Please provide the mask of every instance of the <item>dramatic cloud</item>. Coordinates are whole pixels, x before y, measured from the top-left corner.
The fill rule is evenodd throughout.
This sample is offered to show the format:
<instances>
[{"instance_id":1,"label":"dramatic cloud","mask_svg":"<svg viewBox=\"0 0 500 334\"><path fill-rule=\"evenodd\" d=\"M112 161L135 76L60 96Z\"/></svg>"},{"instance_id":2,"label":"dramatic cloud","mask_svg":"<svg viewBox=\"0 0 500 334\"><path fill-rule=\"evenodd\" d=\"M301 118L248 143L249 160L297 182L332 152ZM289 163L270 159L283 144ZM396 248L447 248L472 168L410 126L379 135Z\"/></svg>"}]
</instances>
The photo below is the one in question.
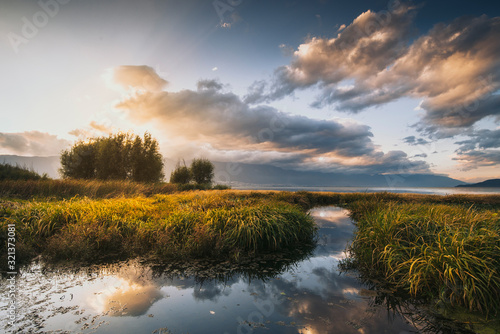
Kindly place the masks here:
<instances>
[{"instance_id":1,"label":"dramatic cloud","mask_svg":"<svg viewBox=\"0 0 500 334\"><path fill-rule=\"evenodd\" d=\"M487 116L500 114L500 96L496 93L500 87L500 46L498 42L500 38L500 18L489 19L485 15L477 18L459 18L447 26L441 24L436 26L429 34L418 39L412 46L406 56L397 61L391 71L398 76L397 81L416 79L410 93L424 98L420 107L424 110L423 125L419 128L429 133L437 133L446 136L446 132L439 133L439 128L460 129L469 127L479 120Z\"/></svg>"},{"instance_id":2,"label":"dramatic cloud","mask_svg":"<svg viewBox=\"0 0 500 334\"><path fill-rule=\"evenodd\" d=\"M461 145L456 152L457 156L454 160L459 161L462 169L465 170L469 170L487 166L497 166L500 162L500 129L494 130L488 130L484 129L469 133L470 139L462 141L456 142L456 144Z\"/></svg>"},{"instance_id":3,"label":"dramatic cloud","mask_svg":"<svg viewBox=\"0 0 500 334\"><path fill-rule=\"evenodd\" d=\"M469 134L470 139L462 141L456 142L456 144L461 145L458 151L463 152L472 150L476 149L483 149L500 148L500 129L494 130L489 130L486 129L473 132Z\"/></svg>"},{"instance_id":4,"label":"dramatic cloud","mask_svg":"<svg viewBox=\"0 0 500 334\"><path fill-rule=\"evenodd\" d=\"M289 95L299 88L305 88L320 83L324 86L339 83L345 79L355 78L360 80L377 75L405 53L407 39L411 31L411 24L414 11L412 7L402 5L390 12L384 11L376 13L369 10L359 16L348 26L334 38L329 39L313 37L304 44L300 45L298 49L294 54L294 60L290 65L281 67L276 70L270 94L257 96L255 91L251 91L248 97L248 101L257 102L269 101Z\"/></svg>"},{"instance_id":5,"label":"dramatic cloud","mask_svg":"<svg viewBox=\"0 0 500 334\"><path fill-rule=\"evenodd\" d=\"M60 155L61 150L69 148L70 143L66 140L57 138L57 136L37 131L28 131L30 132L14 133L0 133L0 154L13 154L37 156L45 156Z\"/></svg>"},{"instance_id":6,"label":"dramatic cloud","mask_svg":"<svg viewBox=\"0 0 500 334\"><path fill-rule=\"evenodd\" d=\"M228 153L232 157L244 155L255 158L256 152L268 160L273 156L276 163L281 165L288 164L288 167L306 169L312 166L318 169L335 170L342 168L363 172L386 172L397 171L403 166L411 166L411 171L429 172L427 164L421 161L414 162L409 161L405 153L400 151L392 151L385 154L377 149L371 139L370 127L353 122L336 120L316 120L302 116L286 114L268 106L250 106L233 93L223 91L223 85L217 81L203 80L198 83L197 90L183 90L178 92L150 91L127 95L116 107L130 111L129 116L137 122L153 122L172 138L179 138L205 146L209 146L209 150Z\"/></svg>"},{"instance_id":7,"label":"dramatic cloud","mask_svg":"<svg viewBox=\"0 0 500 334\"><path fill-rule=\"evenodd\" d=\"M476 169L480 167L494 167L500 165L500 150L482 150L480 151L472 151L460 153L457 157L453 158L453 160L459 161L462 169L466 171L469 170Z\"/></svg>"},{"instance_id":8,"label":"dramatic cloud","mask_svg":"<svg viewBox=\"0 0 500 334\"><path fill-rule=\"evenodd\" d=\"M256 82L250 89L245 101L249 103L256 103L274 100L292 94L296 90L317 85L321 90L320 97L311 105L318 107L333 105L339 110L350 112L358 112L368 107L380 105L407 96L422 99L420 108L425 111L421 122L415 126L422 133L439 137L454 136L484 117L500 115L500 42L500 18L490 18L486 16L458 18L448 25L438 24L426 34L412 41L412 22L416 9L403 4L394 10L375 13L370 11L364 12L334 38L312 38L298 48L290 65L277 68L269 88L267 82Z\"/></svg>"}]
</instances>

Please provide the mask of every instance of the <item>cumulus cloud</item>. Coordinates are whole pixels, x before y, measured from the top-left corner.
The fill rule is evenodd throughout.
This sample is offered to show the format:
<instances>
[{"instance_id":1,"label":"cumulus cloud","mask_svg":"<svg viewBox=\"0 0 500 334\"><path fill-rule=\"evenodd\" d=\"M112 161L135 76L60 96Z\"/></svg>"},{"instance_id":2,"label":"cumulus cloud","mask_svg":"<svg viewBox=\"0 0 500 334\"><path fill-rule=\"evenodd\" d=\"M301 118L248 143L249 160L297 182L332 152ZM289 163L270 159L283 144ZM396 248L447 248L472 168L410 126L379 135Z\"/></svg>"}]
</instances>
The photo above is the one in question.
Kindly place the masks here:
<instances>
[{"instance_id":1,"label":"cumulus cloud","mask_svg":"<svg viewBox=\"0 0 500 334\"><path fill-rule=\"evenodd\" d=\"M298 47L290 64L276 69L271 82L258 82L252 86L246 99L250 103L268 102L292 94L298 89L316 86L320 88L318 99L312 105L316 107L331 105L342 111L358 112L372 106L381 105L405 96L423 99L420 107L424 112L421 122L415 127L424 134L440 137L452 137L486 116L500 116L500 43L500 18L476 17L461 17L448 24L438 24L426 34L414 39L413 18L417 9L407 4L402 4L393 10L377 12L367 11L359 16L333 38L323 38L313 37Z\"/></svg>"},{"instance_id":2,"label":"cumulus cloud","mask_svg":"<svg viewBox=\"0 0 500 334\"><path fill-rule=\"evenodd\" d=\"M160 77L152 67L146 66L140 66L124 65L115 68L110 72L111 81L118 84L125 89L132 89L130 88L149 91L161 91L168 83L167 81Z\"/></svg>"},{"instance_id":3,"label":"cumulus cloud","mask_svg":"<svg viewBox=\"0 0 500 334\"><path fill-rule=\"evenodd\" d=\"M0 150L1 154L11 154L37 156L48 156L59 155L62 150L68 148L71 142L59 138L55 135L50 134L37 131L27 131L29 132L15 133L0 133Z\"/></svg>"},{"instance_id":4,"label":"cumulus cloud","mask_svg":"<svg viewBox=\"0 0 500 334\"><path fill-rule=\"evenodd\" d=\"M130 116L136 120L146 122L153 120L161 123L163 128L172 134L199 141L209 140L213 145L223 148L258 148L262 150L309 150L313 153L321 153L334 152L343 156L357 156L369 154L375 150L370 139L372 135L367 126L354 123L345 125L335 121L315 120L306 117L286 114L268 106L248 107L236 94L219 91L220 85L204 82L198 91L186 90L178 92L149 92L131 97L118 104L118 108L130 110Z\"/></svg>"},{"instance_id":5,"label":"cumulus cloud","mask_svg":"<svg viewBox=\"0 0 500 334\"><path fill-rule=\"evenodd\" d=\"M496 93L500 87L500 46L497 42L500 38L500 18L490 18L483 16L476 18L459 18L447 26L442 24L438 25L427 35L420 38L413 44L408 53L397 62L391 70L399 77L397 81L414 79L414 85L411 89L411 93L416 96L425 97L421 107L425 112L421 129L429 133L435 133L447 136L445 131L440 133L439 129L465 129L487 116L500 114L500 96Z\"/></svg>"},{"instance_id":6,"label":"cumulus cloud","mask_svg":"<svg viewBox=\"0 0 500 334\"><path fill-rule=\"evenodd\" d=\"M294 59L290 65L280 67L276 70L269 94L263 94L256 102L268 101L281 98L292 93L297 89L302 89L320 83L324 86L336 84L345 79L352 78L363 79L377 74L393 63L397 58L403 55L406 48L406 41L411 32L411 22L415 12L412 6L401 6L391 12L385 11L376 13L369 10L356 18L350 25L346 27L335 37L330 39L313 37L298 47L294 54Z\"/></svg>"},{"instance_id":7,"label":"cumulus cloud","mask_svg":"<svg viewBox=\"0 0 500 334\"><path fill-rule=\"evenodd\" d=\"M204 80L199 80L197 83L197 88L199 91L204 90L212 90L216 91L224 89L223 88L223 86L219 81L211 79L202 79Z\"/></svg>"},{"instance_id":8,"label":"cumulus cloud","mask_svg":"<svg viewBox=\"0 0 500 334\"><path fill-rule=\"evenodd\" d=\"M158 91L149 91L127 96L116 107L128 111L129 117L140 122L153 122L172 138L183 138L188 141L210 146L210 151L225 152L231 156L262 156L269 160L272 156L277 164L285 164L293 168L307 168L314 166L321 169L332 170L341 167L349 170L379 172L395 171L403 165L412 166L412 171L429 171L426 162L411 162L403 151L395 151L384 153L377 149L371 139L372 135L368 126L353 122L334 120L318 120L296 115L287 114L269 106L251 106L233 93L223 91L223 86L220 82L212 80L203 80L198 83L196 91L186 89L178 92Z\"/></svg>"}]
</instances>

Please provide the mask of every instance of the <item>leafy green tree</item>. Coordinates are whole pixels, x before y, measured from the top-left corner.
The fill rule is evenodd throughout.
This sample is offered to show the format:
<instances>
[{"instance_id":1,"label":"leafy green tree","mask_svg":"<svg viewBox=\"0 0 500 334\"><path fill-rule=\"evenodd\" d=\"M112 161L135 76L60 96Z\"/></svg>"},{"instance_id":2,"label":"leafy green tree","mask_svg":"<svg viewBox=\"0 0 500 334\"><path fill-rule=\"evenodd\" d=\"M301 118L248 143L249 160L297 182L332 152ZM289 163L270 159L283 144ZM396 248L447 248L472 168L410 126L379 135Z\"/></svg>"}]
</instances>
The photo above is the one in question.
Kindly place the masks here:
<instances>
[{"instance_id":1,"label":"leafy green tree","mask_svg":"<svg viewBox=\"0 0 500 334\"><path fill-rule=\"evenodd\" d=\"M182 184L187 184L191 182L192 178L192 174L190 169L186 166L184 160L182 166L179 160L176 166L170 177L170 181L171 183Z\"/></svg>"},{"instance_id":2,"label":"leafy green tree","mask_svg":"<svg viewBox=\"0 0 500 334\"><path fill-rule=\"evenodd\" d=\"M106 180L114 179L121 180L131 180L141 182L157 182L162 180L164 176L163 171L163 159L159 151L159 147L158 143L149 133L145 133L143 138L126 133L121 133L105 137L93 138L85 142L80 140L70 149L62 152L61 157L61 166L60 173L65 178L97 179Z\"/></svg>"},{"instance_id":3,"label":"leafy green tree","mask_svg":"<svg viewBox=\"0 0 500 334\"><path fill-rule=\"evenodd\" d=\"M198 184L211 184L213 180L214 174L214 166L208 159L202 158L192 160L191 168L191 172L193 176L194 181Z\"/></svg>"},{"instance_id":4,"label":"leafy green tree","mask_svg":"<svg viewBox=\"0 0 500 334\"><path fill-rule=\"evenodd\" d=\"M145 133L143 139L141 153L132 155L132 164L136 166L135 172L133 175L133 180L141 182L149 182L152 180L161 180L164 178L163 167L164 165L162 156L159 152L159 144L149 133Z\"/></svg>"},{"instance_id":5,"label":"leafy green tree","mask_svg":"<svg viewBox=\"0 0 500 334\"><path fill-rule=\"evenodd\" d=\"M109 136L108 138L101 138L98 142L98 146L96 162L96 175L98 179L106 180L113 179L121 180L130 179L130 166L129 162L131 134L126 134L120 133L118 134Z\"/></svg>"},{"instance_id":6,"label":"leafy green tree","mask_svg":"<svg viewBox=\"0 0 500 334\"><path fill-rule=\"evenodd\" d=\"M61 164L60 172L64 178L72 178L91 179L96 178L96 164L98 143L96 139L93 139L87 142L79 141L68 150L63 151L60 158Z\"/></svg>"}]
</instances>

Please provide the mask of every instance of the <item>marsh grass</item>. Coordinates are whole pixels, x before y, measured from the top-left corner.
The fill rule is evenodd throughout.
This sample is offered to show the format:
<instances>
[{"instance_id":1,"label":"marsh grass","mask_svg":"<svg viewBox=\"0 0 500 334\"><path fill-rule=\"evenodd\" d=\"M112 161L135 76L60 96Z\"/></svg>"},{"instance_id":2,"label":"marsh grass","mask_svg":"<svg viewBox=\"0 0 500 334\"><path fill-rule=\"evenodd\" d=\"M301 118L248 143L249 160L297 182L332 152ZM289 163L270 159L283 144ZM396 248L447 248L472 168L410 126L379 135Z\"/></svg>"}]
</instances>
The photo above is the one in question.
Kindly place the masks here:
<instances>
[{"instance_id":1,"label":"marsh grass","mask_svg":"<svg viewBox=\"0 0 500 334\"><path fill-rule=\"evenodd\" d=\"M109 198L124 197L147 196L160 193L172 193L178 190L175 185L162 183L155 184L155 183L150 184L128 181L111 181L64 179L66 180L48 180L5 180L0 182L0 198L19 199L27 199L38 198L42 200L55 199L68 199L77 196L92 198Z\"/></svg>"},{"instance_id":2,"label":"marsh grass","mask_svg":"<svg viewBox=\"0 0 500 334\"><path fill-rule=\"evenodd\" d=\"M357 227L352 245L348 249L351 255L344 265L352 265L358 270L412 296L443 304L459 305L488 315L497 314L500 307L500 242L499 195L480 196L466 195L441 196L382 193L330 193L251 191L195 191L179 192L167 184L152 185L127 182L93 182L52 180L17 183L9 191L8 182L2 182L0 190L1 195L16 193L15 199L0 200L0 246L5 249L8 223L15 224L17 237L16 246L16 259L20 265L39 255L52 262L67 260L96 262L105 259L145 256L182 259L205 258L221 258L236 259L257 253L288 249L314 242L316 227L307 211L315 206L336 205L349 209ZM34 194L41 197L24 201L18 198L30 198Z\"/></svg>"},{"instance_id":3,"label":"marsh grass","mask_svg":"<svg viewBox=\"0 0 500 334\"><path fill-rule=\"evenodd\" d=\"M410 203L403 201L382 201L366 200L350 203L348 207L357 227L354 239L349 248L353 265L366 275L374 277L381 277L395 288L403 290L412 296L439 303L463 306L472 311L479 311L486 315L497 314L500 307L500 219L497 209L479 209L473 206L452 204Z\"/></svg>"},{"instance_id":4,"label":"marsh grass","mask_svg":"<svg viewBox=\"0 0 500 334\"><path fill-rule=\"evenodd\" d=\"M149 196L157 194L171 194L177 192L192 190L223 190L230 189L229 186L216 184L192 184L184 185L165 183L147 183L119 180L101 181L103 180L88 180L68 179L60 180L44 179L22 180L0 180L0 198L19 199L29 199L36 198L44 200L51 199L69 199L76 196L92 198L109 198L126 197Z\"/></svg>"},{"instance_id":5,"label":"marsh grass","mask_svg":"<svg viewBox=\"0 0 500 334\"><path fill-rule=\"evenodd\" d=\"M112 257L134 256L152 254L163 257L194 257L223 256L237 258L241 255L282 249L296 245L313 242L315 226L311 217L298 206L276 199L247 196L232 196L223 191L203 192L198 191L169 195L157 195L149 197L101 199L76 198L58 201L29 201L19 202L5 201L0 203L2 222L0 229L2 243L4 243L8 224L16 224L18 258L29 259L38 254L53 260L67 260L74 259L90 261Z\"/></svg>"}]
</instances>

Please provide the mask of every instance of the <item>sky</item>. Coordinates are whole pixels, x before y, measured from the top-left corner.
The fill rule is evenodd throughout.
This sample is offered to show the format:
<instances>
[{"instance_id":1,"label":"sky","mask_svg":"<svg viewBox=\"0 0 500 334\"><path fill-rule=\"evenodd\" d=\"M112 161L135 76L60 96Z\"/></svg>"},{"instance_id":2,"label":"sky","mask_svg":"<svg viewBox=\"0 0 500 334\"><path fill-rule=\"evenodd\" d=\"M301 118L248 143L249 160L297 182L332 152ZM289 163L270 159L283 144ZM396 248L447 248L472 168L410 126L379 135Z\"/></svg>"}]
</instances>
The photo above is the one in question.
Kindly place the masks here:
<instances>
[{"instance_id":1,"label":"sky","mask_svg":"<svg viewBox=\"0 0 500 334\"><path fill-rule=\"evenodd\" d=\"M148 131L159 141L162 154L172 159L204 157L217 161L269 164L287 169L350 173L386 174L433 173L471 182L500 177L500 3L491 1L360 1L311 0L307 1L219 0L150 1L102 0L1 0L0 5L0 153L28 156L53 156L80 140L126 130L140 135Z\"/></svg>"}]
</instances>

